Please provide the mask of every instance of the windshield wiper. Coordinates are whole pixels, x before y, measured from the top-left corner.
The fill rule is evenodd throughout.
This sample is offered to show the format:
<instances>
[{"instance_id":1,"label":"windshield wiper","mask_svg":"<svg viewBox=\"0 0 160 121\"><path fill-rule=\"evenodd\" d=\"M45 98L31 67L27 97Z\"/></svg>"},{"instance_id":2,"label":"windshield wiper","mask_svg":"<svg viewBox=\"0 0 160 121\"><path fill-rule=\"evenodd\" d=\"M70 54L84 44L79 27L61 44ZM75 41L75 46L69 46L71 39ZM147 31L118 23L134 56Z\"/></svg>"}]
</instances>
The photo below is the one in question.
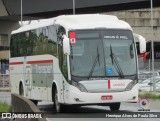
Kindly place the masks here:
<instances>
[{"instance_id":1,"label":"windshield wiper","mask_svg":"<svg viewBox=\"0 0 160 121\"><path fill-rule=\"evenodd\" d=\"M97 55L95 59L89 74L88 78L89 80L92 75L94 70L97 63L98 61L100 67L100 65L99 57L100 57L98 46L97 47Z\"/></svg>"},{"instance_id":2,"label":"windshield wiper","mask_svg":"<svg viewBox=\"0 0 160 121\"><path fill-rule=\"evenodd\" d=\"M110 44L110 52L111 52L110 56L112 61L112 66L114 62L115 64L115 66L118 73L121 78L124 78L124 75L122 70L117 60L117 59L112 50L112 46Z\"/></svg>"}]
</instances>

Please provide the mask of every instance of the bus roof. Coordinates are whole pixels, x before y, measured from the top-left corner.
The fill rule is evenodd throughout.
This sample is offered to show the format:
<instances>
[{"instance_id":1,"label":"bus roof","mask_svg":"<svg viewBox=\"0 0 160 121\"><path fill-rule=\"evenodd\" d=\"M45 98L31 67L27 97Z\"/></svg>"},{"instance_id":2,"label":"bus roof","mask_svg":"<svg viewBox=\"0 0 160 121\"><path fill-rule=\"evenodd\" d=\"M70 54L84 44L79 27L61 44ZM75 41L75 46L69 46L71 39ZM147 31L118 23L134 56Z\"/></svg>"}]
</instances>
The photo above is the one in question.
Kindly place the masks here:
<instances>
[{"instance_id":1,"label":"bus roof","mask_svg":"<svg viewBox=\"0 0 160 121\"><path fill-rule=\"evenodd\" d=\"M101 28L118 29L127 29L132 30L129 24L124 21L120 20L115 16L110 15L96 14L83 14L81 15L64 15L53 18L40 20L36 22L32 23L28 25L25 25L14 31L11 33L13 34L22 32L27 31L38 28L46 26L53 25L54 23L63 26L66 30L83 29L92 29Z\"/></svg>"}]
</instances>

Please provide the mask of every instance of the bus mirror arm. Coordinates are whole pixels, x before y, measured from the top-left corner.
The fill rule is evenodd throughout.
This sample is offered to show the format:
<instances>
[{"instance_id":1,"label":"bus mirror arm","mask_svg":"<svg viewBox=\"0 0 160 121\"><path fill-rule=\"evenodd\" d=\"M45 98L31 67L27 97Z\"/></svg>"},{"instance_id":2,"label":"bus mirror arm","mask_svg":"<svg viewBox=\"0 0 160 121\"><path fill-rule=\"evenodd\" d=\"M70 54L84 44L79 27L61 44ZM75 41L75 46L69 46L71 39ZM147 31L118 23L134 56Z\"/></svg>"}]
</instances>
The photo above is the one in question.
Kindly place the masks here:
<instances>
[{"instance_id":1,"label":"bus mirror arm","mask_svg":"<svg viewBox=\"0 0 160 121\"><path fill-rule=\"evenodd\" d=\"M63 50L64 54L69 55L70 55L70 49L69 38L65 35L63 35Z\"/></svg>"}]
</instances>

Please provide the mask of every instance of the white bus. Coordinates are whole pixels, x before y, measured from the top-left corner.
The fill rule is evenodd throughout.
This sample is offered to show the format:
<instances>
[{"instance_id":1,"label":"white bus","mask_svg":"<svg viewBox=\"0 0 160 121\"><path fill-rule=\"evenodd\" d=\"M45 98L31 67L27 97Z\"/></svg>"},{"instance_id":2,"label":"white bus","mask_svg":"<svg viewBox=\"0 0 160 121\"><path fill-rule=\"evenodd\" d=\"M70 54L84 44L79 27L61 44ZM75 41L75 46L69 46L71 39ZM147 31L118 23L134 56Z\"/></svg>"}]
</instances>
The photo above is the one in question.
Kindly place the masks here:
<instances>
[{"instance_id":1,"label":"white bus","mask_svg":"<svg viewBox=\"0 0 160 121\"><path fill-rule=\"evenodd\" d=\"M138 98L137 60L136 49L132 30L129 24L119 19L115 16L96 14L89 14L85 15L65 15L38 22L30 25L26 25L12 32L10 49L11 53L10 64L10 79L12 88L11 89L12 93L16 93L28 98L36 103L41 100L54 101L54 106L57 112L62 112L69 107L76 107L86 105L102 105L109 106L111 110L119 110L121 102L136 102Z\"/></svg>"}]
</instances>

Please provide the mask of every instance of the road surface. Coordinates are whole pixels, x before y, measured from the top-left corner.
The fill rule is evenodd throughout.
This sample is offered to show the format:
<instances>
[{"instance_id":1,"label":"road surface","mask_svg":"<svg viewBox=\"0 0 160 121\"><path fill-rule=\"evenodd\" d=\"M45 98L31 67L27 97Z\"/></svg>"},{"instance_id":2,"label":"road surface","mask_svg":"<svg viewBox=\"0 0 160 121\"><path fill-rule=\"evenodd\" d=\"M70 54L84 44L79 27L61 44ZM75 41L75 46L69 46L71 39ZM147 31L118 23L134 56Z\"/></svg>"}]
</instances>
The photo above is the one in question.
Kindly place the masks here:
<instances>
[{"instance_id":1,"label":"road surface","mask_svg":"<svg viewBox=\"0 0 160 121\"><path fill-rule=\"evenodd\" d=\"M84 106L80 108L75 112L70 113L66 113L56 114L54 109L53 108L53 103L51 102L46 102L42 101L44 102L39 102L38 105L39 109L43 111L45 113L45 117L46 117L48 121L104 121L108 120L110 121L114 121L118 119L118 121L152 121L150 120L159 121L160 119L158 118L159 119L155 118L154 119L148 118L116 118L105 118L106 114L110 113L114 113L109 110L109 107L101 106ZM140 108L138 104L136 103L122 103L121 106L120 111L118 112L123 113L137 112ZM0 101L6 102L10 104L11 104L11 93L9 92L0 92ZM150 110L153 112L160 112L160 101L151 101L150 106ZM78 117L80 118L77 118Z\"/></svg>"},{"instance_id":2,"label":"road surface","mask_svg":"<svg viewBox=\"0 0 160 121\"><path fill-rule=\"evenodd\" d=\"M1 102L5 102L9 104L11 104L11 93L9 92L0 92L0 100Z\"/></svg>"},{"instance_id":3,"label":"road surface","mask_svg":"<svg viewBox=\"0 0 160 121\"><path fill-rule=\"evenodd\" d=\"M118 119L118 121L149 121L152 119L150 118L115 118L106 118L106 114L113 114L116 112L111 112L109 108L110 107L102 106L84 106L76 110L76 112L74 111L71 113L60 113L62 114L55 113L55 110L53 108L53 103L51 102L39 102L38 105L39 109L45 112L45 117L46 117L48 121L76 121L74 120L79 121L105 121L107 120L114 121ZM138 112L138 109L140 109L139 104L135 103L122 103L121 106L120 111L117 113L127 113L125 114L131 113ZM153 112L160 112L160 102L158 101L151 101L150 106L150 111ZM160 119L158 118L154 118L154 121L159 121Z\"/></svg>"}]
</instances>

